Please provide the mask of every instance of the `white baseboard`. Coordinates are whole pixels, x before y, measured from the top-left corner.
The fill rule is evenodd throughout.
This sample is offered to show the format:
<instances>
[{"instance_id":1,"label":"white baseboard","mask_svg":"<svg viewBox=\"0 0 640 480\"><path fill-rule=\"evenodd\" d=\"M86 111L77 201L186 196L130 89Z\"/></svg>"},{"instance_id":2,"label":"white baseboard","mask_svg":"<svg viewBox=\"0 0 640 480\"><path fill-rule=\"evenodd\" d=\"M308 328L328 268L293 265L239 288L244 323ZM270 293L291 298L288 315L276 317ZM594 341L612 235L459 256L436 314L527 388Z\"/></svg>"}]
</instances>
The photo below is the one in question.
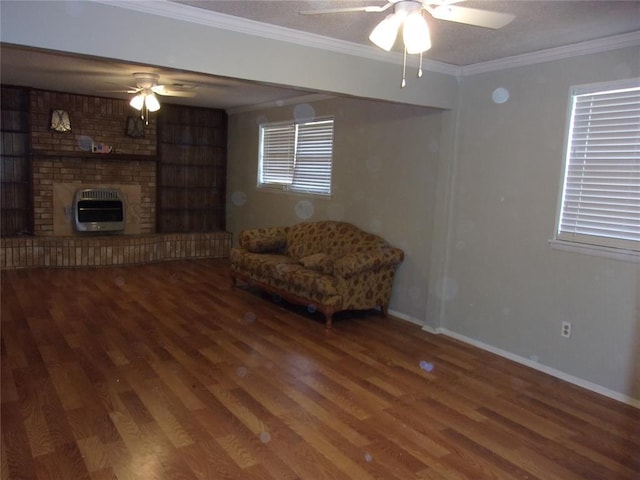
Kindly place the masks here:
<instances>
[{"instance_id":1,"label":"white baseboard","mask_svg":"<svg viewBox=\"0 0 640 480\"><path fill-rule=\"evenodd\" d=\"M394 317L422 327L424 329L426 328L423 323L419 319L409 316L397 311L393 310L388 310L389 315ZM434 332L429 332L432 333L436 333Z\"/></svg>"},{"instance_id":2,"label":"white baseboard","mask_svg":"<svg viewBox=\"0 0 640 480\"><path fill-rule=\"evenodd\" d=\"M440 328L436 332L498 355L502 357L524 365L545 373L564 381L568 382L607 397L635 407L640 409L640 400L583 379L574 376L561 371L507 351L465 336L449 330L445 328ZM424 328L424 330L433 333L433 328Z\"/></svg>"},{"instance_id":3,"label":"white baseboard","mask_svg":"<svg viewBox=\"0 0 640 480\"><path fill-rule=\"evenodd\" d=\"M420 326L425 331L432 334L441 334L490 352L507 359L550 375L559 379L581 387L591 391L640 409L640 400L591 382L539 363L521 356L449 330L445 328L435 328L425 325L419 320L396 311L390 311L388 312L395 317Z\"/></svg>"}]
</instances>

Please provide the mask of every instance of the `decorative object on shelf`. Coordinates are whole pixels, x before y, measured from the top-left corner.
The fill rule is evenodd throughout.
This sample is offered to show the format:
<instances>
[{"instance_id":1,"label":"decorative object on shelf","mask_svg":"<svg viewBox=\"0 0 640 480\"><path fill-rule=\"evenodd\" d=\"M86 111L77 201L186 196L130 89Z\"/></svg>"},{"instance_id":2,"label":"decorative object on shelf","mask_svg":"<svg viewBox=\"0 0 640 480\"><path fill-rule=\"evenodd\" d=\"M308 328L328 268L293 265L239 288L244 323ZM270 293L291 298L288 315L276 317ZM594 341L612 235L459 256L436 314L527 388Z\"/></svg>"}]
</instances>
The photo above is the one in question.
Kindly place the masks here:
<instances>
[{"instance_id":1,"label":"decorative object on shelf","mask_svg":"<svg viewBox=\"0 0 640 480\"><path fill-rule=\"evenodd\" d=\"M300 14L327 14L332 13L355 12L379 13L393 7L394 13L387 15L372 31L369 38L375 45L386 51L390 51L395 43L398 33L402 28L404 52L402 87L406 86L406 62L407 54L420 54L420 66L418 72L418 77L422 77L422 54L431 48L431 43L429 27L424 16L424 11L436 19L492 29L502 28L516 18L513 14L489 11L485 10L454 5L465 0L389 0L383 5L376 5L299 11Z\"/></svg>"},{"instance_id":2,"label":"decorative object on shelf","mask_svg":"<svg viewBox=\"0 0 640 480\"><path fill-rule=\"evenodd\" d=\"M71 127L70 118L68 112L60 109L55 109L57 110L52 110L51 117L51 122L50 129L59 132L71 132Z\"/></svg>"},{"instance_id":3,"label":"decorative object on shelf","mask_svg":"<svg viewBox=\"0 0 640 480\"><path fill-rule=\"evenodd\" d=\"M128 116L126 124L126 135L133 138L140 138L144 137L144 120L140 117Z\"/></svg>"},{"instance_id":4,"label":"decorative object on shelf","mask_svg":"<svg viewBox=\"0 0 640 480\"><path fill-rule=\"evenodd\" d=\"M114 148L110 145L95 143L92 144L92 150L90 150L94 153L100 153L104 154L111 153L113 149Z\"/></svg>"}]
</instances>

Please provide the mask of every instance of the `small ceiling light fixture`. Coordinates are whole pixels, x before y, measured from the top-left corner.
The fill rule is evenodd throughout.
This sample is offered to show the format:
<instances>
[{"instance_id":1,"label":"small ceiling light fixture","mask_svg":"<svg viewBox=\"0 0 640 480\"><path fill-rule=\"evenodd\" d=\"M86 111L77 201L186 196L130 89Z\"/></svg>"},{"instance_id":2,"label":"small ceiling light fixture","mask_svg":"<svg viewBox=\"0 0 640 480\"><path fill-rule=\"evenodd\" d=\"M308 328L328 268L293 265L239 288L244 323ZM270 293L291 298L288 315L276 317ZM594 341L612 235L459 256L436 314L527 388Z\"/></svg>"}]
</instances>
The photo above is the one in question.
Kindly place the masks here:
<instances>
[{"instance_id":1,"label":"small ceiling light fixture","mask_svg":"<svg viewBox=\"0 0 640 480\"><path fill-rule=\"evenodd\" d=\"M141 112L141 117L147 126L149 123L149 113L158 111L161 107L157 96L194 97L196 94L195 90L197 84L176 83L169 87L159 84L159 74L155 73L138 72L132 74L136 82L136 87L129 87L126 93L135 95L130 102L131 107Z\"/></svg>"},{"instance_id":2,"label":"small ceiling light fixture","mask_svg":"<svg viewBox=\"0 0 640 480\"><path fill-rule=\"evenodd\" d=\"M144 89L130 100L130 106L141 112L141 117L144 121L147 126L149 122L149 112L157 112L160 108L160 104L154 92L150 89Z\"/></svg>"},{"instance_id":3,"label":"small ceiling light fixture","mask_svg":"<svg viewBox=\"0 0 640 480\"><path fill-rule=\"evenodd\" d=\"M377 25L368 38L376 45L386 51L390 51L395 43L400 27L402 27L404 48L402 88L406 86L406 54L420 54L418 77L422 77L422 54L431 48L431 42L429 28L423 14L423 4L418 0L404 0L394 3L394 13L389 15Z\"/></svg>"},{"instance_id":4,"label":"small ceiling light fixture","mask_svg":"<svg viewBox=\"0 0 640 480\"><path fill-rule=\"evenodd\" d=\"M156 91L162 90L165 87L158 85L159 75L152 73L135 73L134 77L136 80L137 87L127 92L136 94L130 101L130 106L141 112L141 117L147 126L149 123L149 113L158 111L160 108L160 104L156 96Z\"/></svg>"}]
</instances>

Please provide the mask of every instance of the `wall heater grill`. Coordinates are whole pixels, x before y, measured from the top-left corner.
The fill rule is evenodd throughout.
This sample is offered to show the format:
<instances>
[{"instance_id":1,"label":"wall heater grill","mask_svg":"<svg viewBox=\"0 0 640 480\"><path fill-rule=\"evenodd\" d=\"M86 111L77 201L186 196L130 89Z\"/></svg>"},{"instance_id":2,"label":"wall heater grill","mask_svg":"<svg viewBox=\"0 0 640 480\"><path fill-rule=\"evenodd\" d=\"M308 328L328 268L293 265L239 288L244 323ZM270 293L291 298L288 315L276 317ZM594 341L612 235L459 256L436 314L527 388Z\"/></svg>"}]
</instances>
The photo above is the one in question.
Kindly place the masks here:
<instances>
[{"instance_id":1,"label":"wall heater grill","mask_svg":"<svg viewBox=\"0 0 640 480\"><path fill-rule=\"evenodd\" d=\"M124 198L121 192L116 189L83 189L77 191L74 196L74 220L76 232L119 232L124 230L125 224L125 217Z\"/></svg>"}]
</instances>

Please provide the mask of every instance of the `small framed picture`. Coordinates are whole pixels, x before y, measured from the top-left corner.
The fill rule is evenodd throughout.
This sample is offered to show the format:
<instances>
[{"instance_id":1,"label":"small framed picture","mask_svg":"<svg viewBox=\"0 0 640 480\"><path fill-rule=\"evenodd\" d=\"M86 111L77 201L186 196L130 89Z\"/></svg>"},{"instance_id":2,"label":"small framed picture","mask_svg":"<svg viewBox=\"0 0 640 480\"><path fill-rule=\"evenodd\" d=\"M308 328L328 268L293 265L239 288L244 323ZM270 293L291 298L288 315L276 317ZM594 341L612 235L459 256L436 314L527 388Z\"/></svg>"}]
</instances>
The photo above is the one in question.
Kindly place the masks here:
<instances>
[{"instance_id":1,"label":"small framed picture","mask_svg":"<svg viewBox=\"0 0 640 480\"><path fill-rule=\"evenodd\" d=\"M71 132L71 126L69 114L67 111L57 109L52 111L51 116L51 122L50 129L59 132Z\"/></svg>"},{"instance_id":2,"label":"small framed picture","mask_svg":"<svg viewBox=\"0 0 640 480\"><path fill-rule=\"evenodd\" d=\"M133 138L139 138L144 137L144 122L141 117L129 116L126 123L126 135Z\"/></svg>"}]
</instances>

